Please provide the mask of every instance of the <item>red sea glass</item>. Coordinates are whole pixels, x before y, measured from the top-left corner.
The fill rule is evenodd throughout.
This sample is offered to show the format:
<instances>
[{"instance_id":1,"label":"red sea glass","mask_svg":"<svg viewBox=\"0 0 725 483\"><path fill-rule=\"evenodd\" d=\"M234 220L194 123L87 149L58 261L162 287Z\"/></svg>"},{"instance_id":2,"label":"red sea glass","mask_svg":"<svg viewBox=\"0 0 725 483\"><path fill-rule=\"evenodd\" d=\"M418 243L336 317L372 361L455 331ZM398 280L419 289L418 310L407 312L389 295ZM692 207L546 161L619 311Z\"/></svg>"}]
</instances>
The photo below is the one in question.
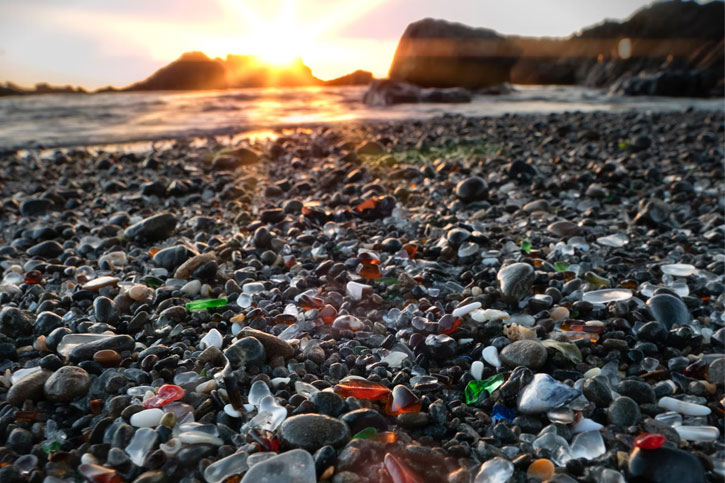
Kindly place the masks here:
<instances>
[{"instance_id":1,"label":"red sea glass","mask_svg":"<svg viewBox=\"0 0 725 483\"><path fill-rule=\"evenodd\" d=\"M286 255L288 256L283 256L283 262L286 268L290 268L295 264L296 260L294 256L292 255Z\"/></svg>"},{"instance_id":2,"label":"red sea glass","mask_svg":"<svg viewBox=\"0 0 725 483\"><path fill-rule=\"evenodd\" d=\"M422 405L421 400L409 389L405 386L401 385L396 385L392 392L392 397L388 399L385 410L388 415L395 416L406 413L420 412Z\"/></svg>"},{"instance_id":3,"label":"red sea glass","mask_svg":"<svg viewBox=\"0 0 725 483\"><path fill-rule=\"evenodd\" d=\"M636 437L634 441L634 445L639 448L645 450L657 449L664 445L666 441L665 436L659 434L649 433L643 433Z\"/></svg>"},{"instance_id":4,"label":"red sea glass","mask_svg":"<svg viewBox=\"0 0 725 483\"><path fill-rule=\"evenodd\" d=\"M144 406L146 409L153 408L158 408L175 401L182 399L184 395L184 389L175 385L165 384L160 387L156 395L148 399L144 402Z\"/></svg>"},{"instance_id":5,"label":"red sea glass","mask_svg":"<svg viewBox=\"0 0 725 483\"><path fill-rule=\"evenodd\" d=\"M403 244L403 249L407 252L409 260L410 259L414 259L417 252L418 248L416 245L412 244L405 244L404 246Z\"/></svg>"},{"instance_id":6,"label":"red sea glass","mask_svg":"<svg viewBox=\"0 0 725 483\"><path fill-rule=\"evenodd\" d=\"M394 483L423 483L423 478L417 475L396 457L390 453L387 453L384 458L384 464L393 482Z\"/></svg>"},{"instance_id":7,"label":"red sea glass","mask_svg":"<svg viewBox=\"0 0 725 483\"><path fill-rule=\"evenodd\" d=\"M357 205L355 209L358 213L362 213L366 210L374 210L377 206L378 198L374 196Z\"/></svg>"},{"instance_id":8,"label":"red sea glass","mask_svg":"<svg viewBox=\"0 0 725 483\"><path fill-rule=\"evenodd\" d=\"M40 271L36 270L31 270L25 274L24 283L29 284L37 284L41 282L42 280L42 275Z\"/></svg>"},{"instance_id":9,"label":"red sea glass","mask_svg":"<svg viewBox=\"0 0 725 483\"><path fill-rule=\"evenodd\" d=\"M386 402L391 396L391 391L384 386L361 378L346 378L339 382L334 388L334 392L343 398L354 397L360 399L365 399L373 401L382 401Z\"/></svg>"},{"instance_id":10,"label":"red sea glass","mask_svg":"<svg viewBox=\"0 0 725 483\"><path fill-rule=\"evenodd\" d=\"M438 324L440 333L448 335L454 333L458 329L462 322L461 319L450 314L446 314L439 320Z\"/></svg>"}]
</instances>

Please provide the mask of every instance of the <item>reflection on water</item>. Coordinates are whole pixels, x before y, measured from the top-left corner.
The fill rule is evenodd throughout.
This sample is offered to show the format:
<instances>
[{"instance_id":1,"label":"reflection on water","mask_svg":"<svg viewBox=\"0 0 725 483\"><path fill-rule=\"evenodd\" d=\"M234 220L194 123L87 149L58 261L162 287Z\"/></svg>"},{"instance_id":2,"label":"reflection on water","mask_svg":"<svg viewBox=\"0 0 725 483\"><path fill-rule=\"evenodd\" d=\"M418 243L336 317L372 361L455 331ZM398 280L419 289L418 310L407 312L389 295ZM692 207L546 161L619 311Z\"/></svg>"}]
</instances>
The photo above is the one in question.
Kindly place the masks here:
<instances>
[{"instance_id":1,"label":"reflection on water","mask_svg":"<svg viewBox=\"0 0 725 483\"><path fill-rule=\"evenodd\" d=\"M609 96L602 90L566 86L518 86L515 93L502 96L476 96L470 104L413 104L371 108L361 103L364 87L336 87L278 88L191 92L112 93L91 95L59 94L0 98L0 148L5 149L42 145L47 147L115 143L215 134L235 134L242 131L267 132L270 136L273 129L300 125L349 121L425 118L448 113L478 116L518 113L607 110L683 110L689 107L704 109L723 109L722 100L680 99Z\"/></svg>"}]
</instances>

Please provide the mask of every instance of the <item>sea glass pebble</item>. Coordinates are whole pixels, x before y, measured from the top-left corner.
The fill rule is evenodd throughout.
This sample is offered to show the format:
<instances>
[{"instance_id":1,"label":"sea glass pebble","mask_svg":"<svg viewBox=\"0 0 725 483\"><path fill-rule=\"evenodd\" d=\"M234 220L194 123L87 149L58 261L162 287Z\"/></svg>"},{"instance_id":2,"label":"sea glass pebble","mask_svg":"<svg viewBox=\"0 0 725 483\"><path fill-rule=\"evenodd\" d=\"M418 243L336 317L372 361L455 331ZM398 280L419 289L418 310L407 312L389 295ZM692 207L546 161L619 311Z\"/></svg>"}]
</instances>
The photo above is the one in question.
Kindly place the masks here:
<instances>
[{"instance_id":1,"label":"sea glass pebble","mask_svg":"<svg viewBox=\"0 0 725 483\"><path fill-rule=\"evenodd\" d=\"M674 276L683 277L687 277L695 273L696 269L693 265L687 264L678 263L674 264L662 265L660 268L663 273Z\"/></svg>"},{"instance_id":2,"label":"sea glass pebble","mask_svg":"<svg viewBox=\"0 0 725 483\"><path fill-rule=\"evenodd\" d=\"M632 294L631 290L625 289L602 289L588 292L585 292L582 297L583 301L591 303L603 303L625 301L632 298Z\"/></svg>"},{"instance_id":3,"label":"sea glass pebble","mask_svg":"<svg viewBox=\"0 0 725 483\"><path fill-rule=\"evenodd\" d=\"M678 400L670 397L663 397L658 402L659 407L691 416L706 416L712 412L708 407L701 405Z\"/></svg>"}]
</instances>

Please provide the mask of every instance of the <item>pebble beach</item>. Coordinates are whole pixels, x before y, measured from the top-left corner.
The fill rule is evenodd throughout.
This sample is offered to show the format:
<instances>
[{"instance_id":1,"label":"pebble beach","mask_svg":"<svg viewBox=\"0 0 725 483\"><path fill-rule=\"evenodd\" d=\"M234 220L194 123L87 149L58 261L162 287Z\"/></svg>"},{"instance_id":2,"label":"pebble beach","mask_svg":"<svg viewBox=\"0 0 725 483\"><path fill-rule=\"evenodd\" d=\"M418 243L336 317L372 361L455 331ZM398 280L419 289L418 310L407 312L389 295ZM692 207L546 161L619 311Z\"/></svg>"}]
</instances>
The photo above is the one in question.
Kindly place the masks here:
<instances>
[{"instance_id":1,"label":"pebble beach","mask_svg":"<svg viewBox=\"0 0 725 483\"><path fill-rule=\"evenodd\" d=\"M682 112L564 113L466 117L454 114L424 120L363 122L280 130L271 139L234 141L178 139L157 150L138 152L80 146L52 152L19 150L0 156L0 483L329 482L339 483L638 482L721 482L725 474L725 306L725 187L723 180L725 113L690 109Z\"/></svg>"}]
</instances>

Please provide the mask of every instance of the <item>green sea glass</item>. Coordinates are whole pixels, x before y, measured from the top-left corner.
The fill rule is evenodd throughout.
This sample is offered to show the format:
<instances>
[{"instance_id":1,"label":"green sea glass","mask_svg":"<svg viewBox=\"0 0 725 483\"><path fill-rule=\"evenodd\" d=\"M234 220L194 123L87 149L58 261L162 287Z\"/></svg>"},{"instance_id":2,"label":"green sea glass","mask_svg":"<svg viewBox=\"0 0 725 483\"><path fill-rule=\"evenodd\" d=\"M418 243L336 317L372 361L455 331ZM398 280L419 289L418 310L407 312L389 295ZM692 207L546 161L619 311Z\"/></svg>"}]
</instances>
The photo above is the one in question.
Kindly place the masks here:
<instances>
[{"instance_id":1,"label":"green sea glass","mask_svg":"<svg viewBox=\"0 0 725 483\"><path fill-rule=\"evenodd\" d=\"M505 378L503 374L498 374L496 375L484 380L476 380L469 382L464 391L465 399L466 404L475 404L483 400L485 391L486 393L491 394L505 382Z\"/></svg>"},{"instance_id":2,"label":"green sea glass","mask_svg":"<svg viewBox=\"0 0 725 483\"><path fill-rule=\"evenodd\" d=\"M520 248L522 252L528 253L532 248L531 241L528 239L523 239L521 243Z\"/></svg>"},{"instance_id":3,"label":"green sea glass","mask_svg":"<svg viewBox=\"0 0 725 483\"><path fill-rule=\"evenodd\" d=\"M46 442L42 444L42 448L45 453L48 454L58 451L62 448L60 442L56 441L46 441Z\"/></svg>"},{"instance_id":4,"label":"green sea glass","mask_svg":"<svg viewBox=\"0 0 725 483\"><path fill-rule=\"evenodd\" d=\"M554 267L557 272L564 272L568 269L569 265L565 262L561 261L558 261L554 263Z\"/></svg>"},{"instance_id":5,"label":"green sea glass","mask_svg":"<svg viewBox=\"0 0 725 483\"><path fill-rule=\"evenodd\" d=\"M377 428L373 427L367 427L359 432L352 436L352 439L370 439L378 434Z\"/></svg>"},{"instance_id":6,"label":"green sea glass","mask_svg":"<svg viewBox=\"0 0 725 483\"><path fill-rule=\"evenodd\" d=\"M185 305L186 309L190 311L197 310L201 310L209 308L223 307L227 305L227 299L220 298L218 299L206 299L198 300L190 302Z\"/></svg>"}]
</instances>

